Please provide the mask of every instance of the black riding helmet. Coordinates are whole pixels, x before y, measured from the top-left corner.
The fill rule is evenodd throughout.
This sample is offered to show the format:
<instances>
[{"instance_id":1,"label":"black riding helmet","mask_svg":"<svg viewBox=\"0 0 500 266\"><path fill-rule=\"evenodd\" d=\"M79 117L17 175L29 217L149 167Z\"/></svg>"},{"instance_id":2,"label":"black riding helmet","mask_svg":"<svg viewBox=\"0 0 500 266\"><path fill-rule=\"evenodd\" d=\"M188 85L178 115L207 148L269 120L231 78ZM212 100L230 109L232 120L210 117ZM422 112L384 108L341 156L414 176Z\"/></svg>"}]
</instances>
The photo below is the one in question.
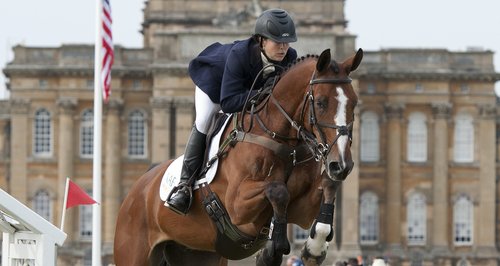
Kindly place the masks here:
<instances>
[{"instance_id":1,"label":"black riding helmet","mask_svg":"<svg viewBox=\"0 0 500 266\"><path fill-rule=\"evenodd\" d=\"M255 34L259 35L272 40L279 43L281 42L285 43L296 42L297 40L294 22L286 11L281 9L270 9L265 11L257 18L255 28Z\"/></svg>"}]
</instances>

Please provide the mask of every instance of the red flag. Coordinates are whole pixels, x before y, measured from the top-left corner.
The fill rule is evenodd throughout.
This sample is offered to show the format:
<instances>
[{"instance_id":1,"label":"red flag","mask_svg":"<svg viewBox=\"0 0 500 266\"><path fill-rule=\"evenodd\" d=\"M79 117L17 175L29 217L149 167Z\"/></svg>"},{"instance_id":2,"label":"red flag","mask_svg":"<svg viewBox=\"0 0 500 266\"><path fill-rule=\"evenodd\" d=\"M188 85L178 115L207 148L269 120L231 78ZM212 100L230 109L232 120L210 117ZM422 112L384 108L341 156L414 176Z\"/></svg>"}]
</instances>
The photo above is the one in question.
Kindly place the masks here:
<instances>
[{"instance_id":1,"label":"red flag","mask_svg":"<svg viewBox=\"0 0 500 266\"><path fill-rule=\"evenodd\" d=\"M94 199L89 196L86 192L75 183L70 180L69 179L68 186L68 193L67 198L66 209L79 205L86 205L93 204L97 203Z\"/></svg>"},{"instance_id":2,"label":"red flag","mask_svg":"<svg viewBox=\"0 0 500 266\"><path fill-rule=\"evenodd\" d=\"M111 71L114 60L114 51L112 39L112 32L111 27L112 23L111 10L109 0L103 0L102 21L102 62L101 77L103 93L103 98L105 102L107 102L111 93Z\"/></svg>"}]
</instances>

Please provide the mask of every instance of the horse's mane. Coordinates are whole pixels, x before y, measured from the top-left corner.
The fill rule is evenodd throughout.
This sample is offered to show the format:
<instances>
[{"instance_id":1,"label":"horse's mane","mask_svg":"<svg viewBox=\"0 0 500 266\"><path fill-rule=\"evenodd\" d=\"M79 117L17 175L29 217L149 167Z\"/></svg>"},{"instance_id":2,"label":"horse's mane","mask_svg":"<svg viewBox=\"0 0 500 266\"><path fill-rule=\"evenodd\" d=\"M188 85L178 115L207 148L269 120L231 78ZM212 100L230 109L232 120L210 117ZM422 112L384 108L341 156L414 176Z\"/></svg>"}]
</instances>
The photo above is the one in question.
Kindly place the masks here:
<instances>
[{"instance_id":1,"label":"horse's mane","mask_svg":"<svg viewBox=\"0 0 500 266\"><path fill-rule=\"evenodd\" d=\"M280 76L281 77L282 77L290 70L295 66L302 62L306 61L308 59L318 59L319 57L319 55L312 54L308 54L305 56L299 57L293 62L287 65L289 66L285 67ZM339 68L338 63L334 60L331 61L332 65L332 69L335 73L339 73Z\"/></svg>"},{"instance_id":2,"label":"horse's mane","mask_svg":"<svg viewBox=\"0 0 500 266\"><path fill-rule=\"evenodd\" d=\"M292 68L298 64L302 62L306 61L306 59L318 59L319 57L319 55L307 54L306 56L298 57L295 60L295 61L287 65L289 66L285 67L280 76L282 77Z\"/></svg>"}]
</instances>

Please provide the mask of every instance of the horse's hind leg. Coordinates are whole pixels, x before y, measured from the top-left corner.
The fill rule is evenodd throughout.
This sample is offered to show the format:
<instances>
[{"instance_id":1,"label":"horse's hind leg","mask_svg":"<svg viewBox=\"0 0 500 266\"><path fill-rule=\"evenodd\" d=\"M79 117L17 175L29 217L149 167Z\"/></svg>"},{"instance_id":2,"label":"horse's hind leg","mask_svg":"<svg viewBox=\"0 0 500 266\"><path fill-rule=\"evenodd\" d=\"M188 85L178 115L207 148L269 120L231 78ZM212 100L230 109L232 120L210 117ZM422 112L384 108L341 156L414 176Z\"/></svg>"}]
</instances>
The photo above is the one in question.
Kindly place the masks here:
<instances>
[{"instance_id":1,"label":"horse's hind leg","mask_svg":"<svg viewBox=\"0 0 500 266\"><path fill-rule=\"evenodd\" d=\"M339 182L333 181L328 178L324 178L322 186L323 188L323 200L322 200L319 213L311 228L309 237L306 241L302 250L301 257L306 266L312 266L321 265L326 256L326 251L328 247L328 243L332 240L334 233L333 226L334 204L336 192L341 183Z\"/></svg>"},{"instance_id":2,"label":"horse's hind leg","mask_svg":"<svg viewBox=\"0 0 500 266\"><path fill-rule=\"evenodd\" d=\"M200 265L207 266L227 266L227 260L218 254L214 252L195 250L190 249L182 245L178 244L174 242L169 242L164 245L163 256L168 263L165 265L172 266L196 266Z\"/></svg>"},{"instance_id":3,"label":"horse's hind leg","mask_svg":"<svg viewBox=\"0 0 500 266\"><path fill-rule=\"evenodd\" d=\"M274 214L273 217L273 224L272 241L267 244L265 248L261 250L257 256L257 266L277 266L281 265L283 254L290 254L290 245L287 236L287 209L289 201L289 194L286 185L282 182L276 181L270 183L266 189L265 194L272 206Z\"/></svg>"}]
</instances>

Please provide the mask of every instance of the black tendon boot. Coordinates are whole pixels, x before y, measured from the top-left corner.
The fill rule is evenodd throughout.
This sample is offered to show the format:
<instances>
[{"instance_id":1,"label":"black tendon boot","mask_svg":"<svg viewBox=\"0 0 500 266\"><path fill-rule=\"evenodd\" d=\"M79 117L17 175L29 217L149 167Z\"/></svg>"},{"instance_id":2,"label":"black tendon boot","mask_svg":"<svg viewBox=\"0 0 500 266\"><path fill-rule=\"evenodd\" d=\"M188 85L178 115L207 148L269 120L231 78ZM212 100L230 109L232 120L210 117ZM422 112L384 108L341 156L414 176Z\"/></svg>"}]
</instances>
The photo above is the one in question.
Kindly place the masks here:
<instances>
[{"instance_id":1,"label":"black tendon boot","mask_svg":"<svg viewBox=\"0 0 500 266\"><path fill-rule=\"evenodd\" d=\"M206 135L198 131L194 125L191 134L187 143L183 161L183 165L179 184L173 188L166 201L166 206L178 214L186 215L192 203L192 185L196 179L196 175L203 162L206 143Z\"/></svg>"}]
</instances>

